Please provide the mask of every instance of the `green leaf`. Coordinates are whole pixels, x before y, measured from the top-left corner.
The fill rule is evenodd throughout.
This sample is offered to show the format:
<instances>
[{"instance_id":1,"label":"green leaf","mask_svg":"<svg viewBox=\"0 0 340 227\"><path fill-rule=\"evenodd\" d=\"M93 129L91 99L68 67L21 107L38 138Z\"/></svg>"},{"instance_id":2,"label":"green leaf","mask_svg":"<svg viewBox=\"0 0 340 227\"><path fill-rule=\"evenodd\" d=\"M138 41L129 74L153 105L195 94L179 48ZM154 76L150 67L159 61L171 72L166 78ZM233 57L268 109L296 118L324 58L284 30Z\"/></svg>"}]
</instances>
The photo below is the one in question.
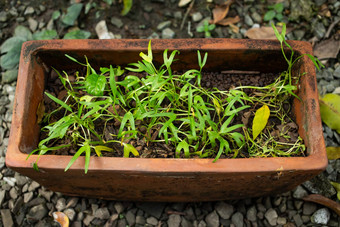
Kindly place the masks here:
<instances>
[{"instance_id":1,"label":"green leaf","mask_svg":"<svg viewBox=\"0 0 340 227\"><path fill-rule=\"evenodd\" d=\"M57 37L57 31L55 30L42 30L44 31L37 32L33 34L33 39L36 40L48 40L53 39Z\"/></svg>"},{"instance_id":2,"label":"green leaf","mask_svg":"<svg viewBox=\"0 0 340 227\"><path fill-rule=\"evenodd\" d=\"M182 140L176 147L176 158L179 158L180 156L181 151L183 150L186 158L189 158L190 155L189 150L189 146L187 142L185 141L187 140Z\"/></svg>"},{"instance_id":3,"label":"green leaf","mask_svg":"<svg viewBox=\"0 0 340 227\"><path fill-rule=\"evenodd\" d=\"M63 39L88 39L91 35L91 33L87 31L78 29L71 31L64 35Z\"/></svg>"},{"instance_id":4,"label":"green leaf","mask_svg":"<svg viewBox=\"0 0 340 227\"><path fill-rule=\"evenodd\" d=\"M336 94L327 94L321 98L320 99L320 112L322 120L326 125L332 129L337 131L337 133L340 133L340 96Z\"/></svg>"},{"instance_id":5,"label":"green leaf","mask_svg":"<svg viewBox=\"0 0 340 227\"><path fill-rule=\"evenodd\" d=\"M95 74L92 74L88 76L85 81L85 87L87 92L92 95L97 96L102 96L105 88L106 82L106 77L104 76L99 75Z\"/></svg>"},{"instance_id":6,"label":"green leaf","mask_svg":"<svg viewBox=\"0 0 340 227\"><path fill-rule=\"evenodd\" d=\"M59 10L55 10L52 14L52 20L57 20L59 18L61 14Z\"/></svg>"},{"instance_id":7,"label":"green leaf","mask_svg":"<svg viewBox=\"0 0 340 227\"><path fill-rule=\"evenodd\" d=\"M255 140L265 127L268 121L270 115L270 111L268 106L266 105L264 105L256 111L255 116L253 120L253 124L252 128L253 134L253 140Z\"/></svg>"},{"instance_id":8,"label":"green leaf","mask_svg":"<svg viewBox=\"0 0 340 227\"><path fill-rule=\"evenodd\" d=\"M327 147L326 146L327 156L329 160L333 160L340 159L340 147Z\"/></svg>"},{"instance_id":9,"label":"green leaf","mask_svg":"<svg viewBox=\"0 0 340 227\"><path fill-rule=\"evenodd\" d=\"M340 199L340 183L334 182L330 182L334 188L335 188L337 192L337 197L339 201Z\"/></svg>"},{"instance_id":10,"label":"green leaf","mask_svg":"<svg viewBox=\"0 0 340 227\"><path fill-rule=\"evenodd\" d=\"M46 95L55 102L57 103L67 110L71 112L72 112L72 111L71 107L61 100L46 92L45 93Z\"/></svg>"},{"instance_id":11,"label":"green leaf","mask_svg":"<svg viewBox=\"0 0 340 227\"><path fill-rule=\"evenodd\" d=\"M72 158L68 164L64 171L66 172L73 164L77 159L77 158L88 148L86 147L90 145L85 145L80 148L78 150Z\"/></svg>"},{"instance_id":12,"label":"green leaf","mask_svg":"<svg viewBox=\"0 0 340 227\"><path fill-rule=\"evenodd\" d=\"M20 51L16 51L10 51L6 53L7 54L1 56L0 61L0 66L4 69L12 69L16 67L19 63L20 57Z\"/></svg>"},{"instance_id":13,"label":"green leaf","mask_svg":"<svg viewBox=\"0 0 340 227\"><path fill-rule=\"evenodd\" d=\"M278 31L274 24L272 23L271 25L274 31L276 37L280 42L281 44L284 40L284 36L283 38L282 36Z\"/></svg>"},{"instance_id":14,"label":"green leaf","mask_svg":"<svg viewBox=\"0 0 340 227\"><path fill-rule=\"evenodd\" d=\"M133 4L133 0L123 0L123 10L121 11L121 15L124 16L128 14Z\"/></svg>"},{"instance_id":15,"label":"green leaf","mask_svg":"<svg viewBox=\"0 0 340 227\"><path fill-rule=\"evenodd\" d=\"M101 151L105 151L112 152L113 150L113 149L106 146L103 146L99 145L94 147L95 149L95 151L98 157L101 157L102 156Z\"/></svg>"},{"instance_id":16,"label":"green leaf","mask_svg":"<svg viewBox=\"0 0 340 227\"><path fill-rule=\"evenodd\" d=\"M265 20L263 21L269 21L273 19L275 17L276 13L274 10L270 10L266 12L263 19Z\"/></svg>"},{"instance_id":17,"label":"green leaf","mask_svg":"<svg viewBox=\"0 0 340 227\"><path fill-rule=\"evenodd\" d=\"M64 15L62 19L62 23L68 26L73 26L78 17L79 16L82 9L83 5L82 3L76 3L67 8L67 12L66 15Z\"/></svg>"},{"instance_id":18,"label":"green leaf","mask_svg":"<svg viewBox=\"0 0 340 227\"><path fill-rule=\"evenodd\" d=\"M21 37L17 37L15 36L8 39L2 44L0 48L1 50L1 54L6 53L12 50L13 51L21 52L21 47L23 43L24 42L27 40Z\"/></svg>"},{"instance_id":19,"label":"green leaf","mask_svg":"<svg viewBox=\"0 0 340 227\"><path fill-rule=\"evenodd\" d=\"M24 39L27 41L28 40L32 40L32 34L30 30L26 27L20 25L16 27L14 32L14 36L23 38Z\"/></svg>"},{"instance_id":20,"label":"green leaf","mask_svg":"<svg viewBox=\"0 0 340 227\"><path fill-rule=\"evenodd\" d=\"M278 3L274 5L274 10L278 13L282 13L284 8L284 7L283 3Z\"/></svg>"},{"instance_id":21,"label":"green leaf","mask_svg":"<svg viewBox=\"0 0 340 227\"><path fill-rule=\"evenodd\" d=\"M129 156L131 152L134 156L137 156L135 157L139 156L139 152L137 151L135 147L130 144L124 143L121 144L124 146L124 157L126 158L130 157Z\"/></svg>"},{"instance_id":22,"label":"green leaf","mask_svg":"<svg viewBox=\"0 0 340 227\"><path fill-rule=\"evenodd\" d=\"M88 171L90 161L91 149L91 147L87 144L84 145L85 149L85 175Z\"/></svg>"},{"instance_id":23,"label":"green leaf","mask_svg":"<svg viewBox=\"0 0 340 227\"><path fill-rule=\"evenodd\" d=\"M213 162L213 163L217 161L220 157L223 152L228 153L230 150L229 144L226 140L221 137L219 138L218 139L220 143L220 147L218 153L215 158Z\"/></svg>"},{"instance_id":24,"label":"green leaf","mask_svg":"<svg viewBox=\"0 0 340 227\"><path fill-rule=\"evenodd\" d=\"M119 127L118 137L121 137L122 136L122 132L125 126L128 120L130 123L130 127L131 125L132 130L135 130L135 123L133 115L131 112L127 112L124 116L121 122L120 129Z\"/></svg>"},{"instance_id":25,"label":"green leaf","mask_svg":"<svg viewBox=\"0 0 340 227\"><path fill-rule=\"evenodd\" d=\"M199 32L204 32L205 30L204 26L200 26L196 28L196 31Z\"/></svg>"}]
</instances>

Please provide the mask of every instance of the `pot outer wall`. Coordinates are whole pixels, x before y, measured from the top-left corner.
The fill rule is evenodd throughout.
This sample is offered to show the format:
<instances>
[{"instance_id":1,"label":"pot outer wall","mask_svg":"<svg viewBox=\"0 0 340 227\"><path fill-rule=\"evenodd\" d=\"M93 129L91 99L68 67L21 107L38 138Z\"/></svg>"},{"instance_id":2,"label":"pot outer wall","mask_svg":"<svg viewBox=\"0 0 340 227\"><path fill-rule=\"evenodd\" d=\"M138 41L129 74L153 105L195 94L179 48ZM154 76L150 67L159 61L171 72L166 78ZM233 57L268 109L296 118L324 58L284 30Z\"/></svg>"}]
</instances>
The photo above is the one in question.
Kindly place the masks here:
<instances>
[{"instance_id":1,"label":"pot outer wall","mask_svg":"<svg viewBox=\"0 0 340 227\"><path fill-rule=\"evenodd\" d=\"M221 159L212 164L212 159L156 159L97 157L91 157L88 174L84 173L84 157L79 157L67 172L63 172L72 156L61 156L45 155L40 157L38 164L40 172L33 171L32 164L37 160L37 155L31 155L27 161L27 155L38 145L40 129L36 117L38 105L42 101L46 76L52 67L67 69L80 66L70 62L64 55L68 54L78 59L86 55L93 66L114 65L123 65L140 60L139 52L147 52L148 40L50 40L46 41L31 41L24 43L21 55L10 137L6 158L6 165L16 171L31 178L51 190L61 192L68 195L118 200L143 201L209 201L245 198L276 194L290 190L324 170L327 165L327 159L325 145L323 138L314 65L307 57L303 57L294 67L293 75L301 74L297 95L303 100L294 99L294 112L300 135L304 140L307 150L307 157L228 159ZM161 62L164 49L178 50L182 53L178 56L180 60L174 63L173 70L179 70L197 68L197 49L202 53L209 52L208 60L204 69L214 71L231 70L274 72L278 73L288 68L282 56L279 42L266 40L202 39L176 39L172 40L151 40L155 63ZM288 41L298 54L313 54L310 44L300 41Z\"/></svg>"}]
</instances>

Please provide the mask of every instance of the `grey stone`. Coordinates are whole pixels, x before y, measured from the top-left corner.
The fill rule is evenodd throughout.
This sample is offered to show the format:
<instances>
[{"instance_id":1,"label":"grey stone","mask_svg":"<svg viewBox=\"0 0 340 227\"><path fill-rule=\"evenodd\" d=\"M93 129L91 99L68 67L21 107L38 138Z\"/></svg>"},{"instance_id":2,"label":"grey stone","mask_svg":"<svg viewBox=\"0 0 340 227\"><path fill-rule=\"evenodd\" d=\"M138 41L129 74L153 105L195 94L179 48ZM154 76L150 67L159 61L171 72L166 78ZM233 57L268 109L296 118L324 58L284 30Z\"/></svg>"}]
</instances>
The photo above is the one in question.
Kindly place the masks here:
<instances>
[{"instance_id":1,"label":"grey stone","mask_svg":"<svg viewBox=\"0 0 340 227\"><path fill-rule=\"evenodd\" d=\"M9 177L3 177L3 179L6 183L12 187L14 187L16 180L15 178Z\"/></svg>"},{"instance_id":2,"label":"grey stone","mask_svg":"<svg viewBox=\"0 0 340 227\"><path fill-rule=\"evenodd\" d=\"M166 29L162 30L162 38L165 39L171 39L175 37L175 33L172 29L168 28L164 28Z\"/></svg>"},{"instance_id":3,"label":"grey stone","mask_svg":"<svg viewBox=\"0 0 340 227\"><path fill-rule=\"evenodd\" d=\"M145 218L142 216L136 216L136 224L143 225L144 226L146 222Z\"/></svg>"},{"instance_id":4,"label":"grey stone","mask_svg":"<svg viewBox=\"0 0 340 227\"><path fill-rule=\"evenodd\" d=\"M300 17L304 18L307 20L308 20L312 17L313 11L312 7L313 5L311 0L294 0L296 1L292 1L290 5L290 9L291 13L290 12L289 18L296 21L299 20Z\"/></svg>"},{"instance_id":5,"label":"grey stone","mask_svg":"<svg viewBox=\"0 0 340 227\"><path fill-rule=\"evenodd\" d=\"M4 168L5 166L5 157L1 156L0 159L0 170ZM1 135L1 131L0 129L0 133ZM0 141L1 143L1 138Z\"/></svg>"},{"instance_id":6,"label":"grey stone","mask_svg":"<svg viewBox=\"0 0 340 227\"><path fill-rule=\"evenodd\" d=\"M118 224L117 227L126 227L127 225L127 223L125 219L122 219L118 220Z\"/></svg>"},{"instance_id":7,"label":"grey stone","mask_svg":"<svg viewBox=\"0 0 340 227\"><path fill-rule=\"evenodd\" d=\"M193 225L191 221L189 221L183 217L182 217L181 221L181 225L179 226L184 227L193 227Z\"/></svg>"},{"instance_id":8,"label":"grey stone","mask_svg":"<svg viewBox=\"0 0 340 227\"><path fill-rule=\"evenodd\" d=\"M112 17L111 19L111 23L117 27L118 28L122 28L124 24L122 20L121 19L116 17Z\"/></svg>"},{"instance_id":9,"label":"grey stone","mask_svg":"<svg viewBox=\"0 0 340 227\"><path fill-rule=\"evenodd\" d=\"M72 197L67 203L66 208L74 208L77 204L79 200L79 198L77 197Z\"/></svg>"},{"instance_id":10,"label":"grey stone","mask_svg":"<svg viewBox=\"0 0 340 227\"><path fill-rule=\"evenodd\" d=\"M39 204L41 205L34 206L31 208L26 216L27 218L28 219L33 222L36 222L40 220L46 216L48 212L44 204Z\"/></svg>"},{"instance_id":11,"label":"grey stone","mask_svg":"<svg viewBox=\"0 0 340 227\"><path fill-rule=\"evenodd\" d=\"M32 6L28 6L25 11L24 14L25 15L29 15L34 13L35 11L33 7Z\"/></svg>"},{"instance_id":12,"label":"grey stone","mask_svg":"<svg viewBox=\"0 0 340 227\"><path fill-rule=\"evenodd\" d=\"M5 190L0 190L0 207L2 207L3 202L5 198L6 192Z\"/></svg>"},{"instance_id":13,"label":"grey stone","mask_svg":"<svg viewBox=\"0 0 340 227\"><path fill-rule=\"evenodd\" d=\"M118 214L115 214L111 215L110 219L105 223L105 227L109 227L118 225L117 224L117 221L119 217L119 216Z\"/></svg>"},{"instance_id":14,"label":"grey stone","mask_svg":"<svg viewBox=\"0 0 340 227\"><path fill-rule=\"evenodd\" d=\"M306 196L308 195L308 193L303 187L299 185L294 191L293 194L293 198L300 199L301 199Z\"/></svg>"},{"instance_id":15,"label":"grey stone","mask_svg":"<svg viewBox=\"0 0 340 227\"><path fill-rule=\"evenodd\" d=\"M320 6L326 2L328 0L315 0L315 4L318 6Z\"/></svg>"},{"instance_id":16,"label":"grey stone","mask_svg":"<svg viewBox=\"0 0 340 227\"><path fill-rule=\"evenodd\" d=\"M303 39L305 35L305 31L303 30L294 30L294 32L293 32L295 37L296 37L297 40L302 40Z\"/></svg>"},{"instance_id":17,"label":"grey stone","mask_svg":"<svg viewBox=\"0 0 340 227\"><path fill-rule=\"evenodd\" d=\"M298 210L300 210L303 204L303 201L299 200L295 200L294 203L295 208Z\"/></svg>"},{"instance_id":18,"label":"grey stone","mask_svg":"<svg viewBox=\"0 0 340 227\"><path fill-rule=\"evenodd\" d=\"M224 202L220 202L215 205L215 208L220 217L224 219L229 219L233 213L234 211L234 207L231 205Z\"/></svg>"},{"instance_id":19,"label":"grey stone","mask_svg":"<svg viewBox=\"0 0 340 227\"><path fill-rule=\"evenodd\" d=\"M179 227L181 222L181 218L180 215L176 214L173 214L169 215L169 217L167 223L169 227Z\"/></svg>"},{"instance_id":20,"label":"grey stone","mask_svg":"<svg viewBox=\"0 0 340 227\"><path fill-rule=\"evenodd\" d=\"M127 212L125 216L126 219L128 224L130 225L128 226L134 226L136 222L136 217L134 213L130 210L128 211Z\"/></svg>"},{"instance_id":21,"label":"grey stone","mask_svg":"<svg viewBox=\"0 0 340 227\"><path fill-rule=\"evenodd\" d=\"M38 22L34 19L31 17L29 17L28 20L29 27L32 32L35 32L38 27Z\"/></svg>"},{"instance_id":22,"label":"grey stone","mask_svg":"<svg viewBox=\"0 0 340 227\"><path fill-rule=\"evenodd\" d=\"M34 194L32 193L34 192L26 192L28 193L24 193L24 203L27 203L32 200Z\"/></svg>"},{"instance_id":23,"label":"grey stone","mask_svg":"<svg viewBox=\"0 0 340 227\"><path fill-rule=\"evenodd\" d=\"M300 214L297 214L293 216L293 219L297 227L298 227L302 226L303 222L301 217Z\"/></svg>"},{"instance_id":24,"label":"grey stone","mask_svg":"<svg viewBox=\"0 0 340 227\"><path fill-rule=\"evenodd\" d=\"M286 218L282 217L278 217L277 222L278 225L285 225L287 222Z\"/></svg>"},{"instance_id":25,"label":"grey stone","mask_svg":"<svg viewBox=\"0 0 340 227\"><path fill-rule=\"evenodd\" d=\"M316 194L320 194L328 198L329 198L336 194L336 190L334 188L325 176L324 173L322 173L318 175L310 180L303 183L303 185L306 189L312 193Z\"/></svg>"},{"instance_id":26,"label":"grey stone","mask_svg":"<svg viewBox=\"0 0 340 227\"><path fill-rule=\"evenodd\" d=\"M251 27L254 23L251 17L247 14L246 16L245 14L244 20L245 24Z\"/></svg>"},{"instance_id":27,"label":"grey stone","mask_svg":"<svg viewBox=\"0 0 340 227\"><path fill-rule=\"evenodd\" d=\"M37 197L33 199L25 205L28 207L31 207L36 206L40 204L42 204L46 202L44 198L38 197Z\"/></svg>"},{"instance_id":28,"label":"grey stone","mask_svg":"<svg viewBox=\"0 0 340 227\"><path fill-rule=\"evenodd\" d=\"M28 181L27 177L23 176L19 174L15 174L14 178L16 179L16 184L20 187L21 187L27 183Z\"/></svg>"},{"instance_id":29,"label":"grey stone","mask_svg":"<svg viewBox=\"0 0 340 227\"><path fill-rule=\"evenodd\" d=\"M43 189L39 189L38 191L39 195L43 196L49 203L51 199L51 197L53 194L53 192L45 189L44 187Z\"/></svg>"},{"instance_id":30,"label":"grey stone","mask_svg":"<svg viewBox=\"0 0 340 227\"><path fill-rule=\"evenodd\" d=\"M149 39L159 39L160 37L158 33L157 32L153 32L148 38Z\"/></svg>"},{"instance_id":31,"label":"grey stone","mask_svg":"<svg viewBox=\"0 0 340 227\"><path fill-rule=\"evenodd\" d=\"M147 202L146 202L144 203L139 203L135 206L138 206L136 207L142 210L148 214L153 216L158 219L160 218L162 214L166 204L166 203Z\"/></svg>"},{"instance_id":32,"label":"grey stone","mask_svg":"<svg viewBox=\"0 0 340 227\"><path fill-rule=\"evenodd\" d=\"M306 202L303 204L302 213L305 215L309 215L313 214L316 210L317 207L315 203L312 203Z\"/></svg>"},{"instance_id":33,"label":"grey stone","mask_svg":"<svg viewBox=\"0 0 340 227\"><path fill-rule=\"evenodd\" d=\"M93 215L89 214L87 214L83 221L83 222L85 226L89 226L92 221L92 219L93 221L95 217Z\"/></svg>"},{"instance_id":34,"label":"grey stone","mask_svg":"<svg viewBox=\"0 0 340 227\"><path fill-rule=\"evenodd\" d=\"M11 213L9 209L1 209L0 211L2 222L4 227L13 227L14 225L14 224Z\"/></svg>"},{"instance_id":35,"label":"grey stone","mask_svg":"<svg viewBox=\"0 0 340 227\"><path fill-rule=\"evenodd\" d=\"M7 12L3 11L1 11L0 14L0 22L6 22L8 18L8 16Z\"/></svg>"},{"instance_id":36,"label":"grey stone","mask_svg":"<svg viewBox=\"0 0 340 227\"><path fill-rule=\"evenodd\" d=\"M92 214L94 215L98 209L99 207L99 205L95 202L97 201L91 202L93 201L89 201L90 205L91 203Z\"/></svg>"},{"instance_id":37,"label":"grey stone","mask_svg":"<svg viewBox=\"0 0 340 227\"><path fill-rule=\"evenodd\" d=\"M313 32L315 36L319 39L322 39L324 36L326 32L326 29L322 22L318 22L315 24L314 31L315 32Z\"/></svg>"},{"instance_id":38,"label":"grey stone","mask_svg":"<svg viewBox=\"0 0 340 227\"><path fill-rule=\"evenodd\" d=\"M328 221L329 223L330 217L330 213L328 209L326 208L322 208L318 210L312 215L311 220L311 222L315 224L327 225Z\"/></svg>"},{"instance_id":39,"label":"grey stone","mask_svg":"<svg viewBox=\"0 0 340 227\"><path fill-rule=\"evenodd\" d=\"M203 19L203 15L199 12L194 12L196 13L192 14L192 20L195 22L197 22Z\"/></svg>"},{"instance_id":40,"label":"grey stone","mask_svg":"<svg viewBox=\"0 0 340 227\"><path fill-rule=\"evenodd\" d=\"M168 20L169 21L164 21L158 24L157 26L157 30L159 30L159 31L169 27L170 26L172 22Z\"/></svg>"},{"instance_id":41,"label":"grey stone","mask_svg":"<svg viewBox=\"0 0 340 227\"><path fill-rule=\"evenodd\" d=\"M186 213L185 217L187 220L194 221L196 218L194 211L192 208L193 207L188 207L185 211L185 215Z\"/></svg>"},{"instance_id":42,"label":"grey stone","mask_svg":"<svg viewBox=\"0 0 340 227\"><path fill-rule=\"evenodd\" d=\"M244 218L242 213L238 212L237 212L233 214L231 218L231 222L236 226L234 227L243 227L244 225L244 223L243 218Z\"/></svg>"},{"instance_id":43,"label":"grey stone","mask_svg":"<svg viewBox=\"0 0 340 227\"><path fill-rule=\"evenodd\" d=\"M219 217L216 212L217 211L214 211L210 213L206 216L205 221L207 225L207 226L212 227L218 227L220 223L219 222Z\"/></svg>"},{"instance_id":44,"label":"grey stone","mask_svg":"<svg viewBox=\"0 0 340 227\"><path fill-rule=\"evenodd\" d=\"M251 16L254 22L259 23L263 22L262 21L262 18L260 14L255 11L252 13L251 12Z\"/></svg>"},{"instance_id":45,"label":"grey stone","mask_svg":"<svg viewBox=\"0 0 340 227\"><path fill-rule=\"evenodd\" d=\"M265 206L261 203L257 203L257 209L258 211L265 212L266 210Z\"/></svg>"},{"instance_id":46,"label":"grey stone","mask_svg":"<svg viewBox=\"0 0 340 227\"><path fill-rule=\"evenodd\" d=\"M29 187L28 186L28 191L30 191L30 192L35 190L40 187L39 183L35 182L37 181L32 181Z\"/></svg>"},{"instance_id":47,"label":"grey stone","mask_svg":"<svg viewBox=\"0 0 340 227\"><path fill-rule=\"evenodd\" d=\"M198 224L197 226L200 227L206 227L207 225L202 219Z\"/></svg>"},{"instance_id":48,"label":"grey stone","mask_svg":"<svg viewBox=\"0 0 340 227\"><path fill-rule=\"evenodd\" d=\"M311 217L310 216L302 215L301 218L303 222L304 224L305 222L305 224L310 222L311 218L310 220Z\"/></svg>"},{"instance_id":49,"label":"grey stone","mask_svg":"<svg viewBox=\"0 0 340 227\"><path fill-rule=\"evenodd\" d=\"M57 201L56 206L55 204L55 208L58 210L56 211L63 211L66 207L66 202L65 198L59 198Z\"/></svg>"},{"instance_id":50,"label":"grey stone","mask_svg":"<svg viewBox=\"0 0 340 227\"><path fill-rule=\"evenodd\" d=\"M334 77L339 79L340 77L340 66L339 66L334 70L333 75Z\"/></svg>"},{"instance_id":51,"label":"grey stone","mask_svg":"<svg viewBox=\"0 0 340 227\"><path fill-rule=\"evenodd\" d=\"M274 206L277 207L280 205L283 199L283 197L281 196L277 196L279 197L275 197L273 201Z\"/></svg>"},{"instance_id":52,"label":"grey stone","mask_svg":"<svg viewBox=\"0 0 340 227\"><path fill-rule=\"evenodd\" d=\"M63 212L66 216L67 214L67 217L71 220L69 221L74 221L75 217L76 217L76 213L74 209L70 208L68 208L63 211Z\"/></svg>"},{"instance_id":53,"label":"grey stone","mask_svg":"<svg viewBox=\"0 0 340 227\"><path fill-rule=\"evenodd\" d=\"M267 210L265 214L265 217L268 222L271 226L276 226L277 224L278 215L276 211L277 210L275 210L272 208L271 208Z\"/></svg>"},{"instance_id":54,"label":"grey stone","mask_svg":"<svg viewBox=\"0 0 340 227\"><path fill-rule=\"evenodd\" d=\"M158 224L158 220L154 217L150 216L152 217L148 217L146 220L147 223L151 225L156 226Z\"/></svg>"},{"instance_id":55,"label":"grey stone","mask_svg":"<svg viewBox=\"0 0 340 227\"><path fill-rule=\"evenodd\" d=\"M10 83L16 80L18 75L18 70L16 69L12 69L14 70L7 70L6 72L2 73L2 82L5 83Z\"/></svg>"},{"instance_id":56,"label":"grey stone","mask_svg":"<svg viewBox=\"0 0 340 227\"><path fill-rule=\"evenodd\" d=\"M117 201L114 205L114 207L118 214L122 213L124 210L125 209L122 203L118 202Z\"/></svg>"},{"instance_id":57,"label":"grey stone","mask_svg":"<svg viewBox=\"0 0 340 227\"><path fill-rule=\"evenodd\" d=\"M252 222L256 221L256 219L257 211L255 206L251 206L247 211L247 212L246 216L248 220Z\"/></svg>"},{"instance_id":58,"label":"grey stone","mask_svg":"<svg viewBox=\"0 0 340 227\"><path fill-rule=\"evenodd\" d=\"M174 18L179 19L177 20L182 19L182 12L180 11L176 11L174 14Z\"/></svg>"}]
</instances>

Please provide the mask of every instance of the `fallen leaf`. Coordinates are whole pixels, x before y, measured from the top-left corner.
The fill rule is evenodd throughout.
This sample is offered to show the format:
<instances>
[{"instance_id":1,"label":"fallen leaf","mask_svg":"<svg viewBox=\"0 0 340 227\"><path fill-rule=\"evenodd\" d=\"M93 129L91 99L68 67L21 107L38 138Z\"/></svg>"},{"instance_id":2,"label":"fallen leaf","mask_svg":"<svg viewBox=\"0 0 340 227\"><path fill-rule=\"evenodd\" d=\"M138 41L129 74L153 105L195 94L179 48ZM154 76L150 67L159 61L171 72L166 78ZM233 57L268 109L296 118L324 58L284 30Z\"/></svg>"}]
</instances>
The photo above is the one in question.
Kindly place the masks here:
<instances>
[{"instance_id":1,"label":"fallen leaf","mask_svg":"<svg viewBox=\"0 0 340 227\"><path fill-rule=\"evenodd\" d=\"M336 202L321 195L317 194L312 194L307 196L306 196L302 198L304 201L317 203L325 206L331 209L339 215L340 215L340 204Z\"/></svg>"},{"instance_id":2,"label":"fallen leaf","mask_svg":"<svg viewBox=\"0 0 340 227\"><path fill-rule=\"evenodd\" d=\"M219 22L225 18L229 11L229 8L233 1L231 0L229 0L227 1L221 5L216 5L212 12L213 14L213 19L212 23L215 24Z\"/></svg>"},{"instance_id":3,"label":"fallen leaf","mask_svg":"<svg viewBox=\"0 0 340 227\"><path fill-rule=\"evenodd\" d=\"M237 23L240 21L240 17L238 16L234 16L236 17L229 17L222 20L218 22L217 23L217 24L225 26Z\"/></svg>"},{"instance_id":4,"label":"fallen leaf","mask_svg":"<svg viewBox=\"0 0 340 227\"><path fill-rule=\"evenodd\" d=\"M320 112L322 120L326 125L332 129L338 131L336 132L340 133L340 96L336 94L326 94L321 98L319 99L320 103Z\"/></svg>"},{"instance_id":5,"label":"fallen leaf","mask_svg":"<svg viewBox=\"0 0 340 227\"><path fill-rule=\"evenodd\" d=\"M237 25L232 24L228 25L231 27L233 32L235 33L239 33L239 27L235 26Z\"/></svg>"},{"instance_id":6,"label":"fallen leaf","mask_svg":"<svg viewBox=\"0 0 340 227\"><path fill-rule=\"evenodd\" d=\"M275 35L274 31L272 27L262 27L258 28L252 28L246 31L245 35L246 36L251 39L277 39ZM279 27L278 26L278 31L281 32L281 28Z\"/></svg>"},{"instance_id":7,"label":"fallen leaf","mask_svg":"<svg viewBox=\"0 0 340 227\"><path fill-rule=\"evenodd\" d=\"M270 110L267 105L264 105L256 111L253 121L252 132L253 130L253 140L255 140L259 134L260 134L267 124L270 114Z\"/></svg>"},{"instance_id":8,"label":"fallen leaf","mask_svg":"<svg viewBox=\"0 0 340 227\"><path fill-rule=\"evenodd\" d=\"M335 160L340 158L340 147L326 147L327 155L328 159L331 160Z\"/></svg>"},{"instance_id":9,"label":"fallen leaf","mask_svg":"<svg viewBox=\"0 0 340 227\"><path fill-rule=\"evenodd\" d=\"M323 4L320 8L319 15L327 17L331 17L331 13L327 5L328 4Z\"/></svg>"},{"instance_id":10,"label":"fallen leaf","mask_svg":"<svg viewBox=\"0 0 340 227\"><path fill-rule=\"evenodd\" d=\"M340 40L335 40L331 38L332 39L325 40L320 42L315 45L314 50L314 55L318 57L320 59L336 58L338 53L339 53L340 47Z\"/></svg>"},{"instance_id":11,"label":"fallen leaf","mask_svg":"<svg viewBox=\"0 0 340 227\"><path fill-rule=\"evenodd\" d=\"M180 0L178 4L179 7L183 7L190 3L192 0Z\"/></svg>"},{"instance_id":12,"label":"fallen leaf","mask_svg":"<svg viewBox=\"0 0 340 227\"><path fill-rule=\"evenodd\" d=\"M59 223L61 227L69 227L69 219L67 215L62 212L53 212L52 215L53 215L54 221L58 222Z\"/></svg>"},{"instance_id":13,"label":"fallen leaf","mask_svg":"<svg viewBox=\"0 0 340 227\"><path fill-rule=\"evenodd\" d=\"M336 189L337 193L337 197L340 201L340 184L336 182L330 182L335 189Z\"/></svg>"},{"instance_id":14,"label":"fallen leaf","mask_svg":"<svg viewBox=\"0 0 340 227\"><path fill-rule=\"evenodd\" d=\"M45 113L45 109L44 100L42 100L39 104L37 110L37 114L36 112L37 116L37 123L40 124L42 120Z\"/></svg>"}]
</instances>

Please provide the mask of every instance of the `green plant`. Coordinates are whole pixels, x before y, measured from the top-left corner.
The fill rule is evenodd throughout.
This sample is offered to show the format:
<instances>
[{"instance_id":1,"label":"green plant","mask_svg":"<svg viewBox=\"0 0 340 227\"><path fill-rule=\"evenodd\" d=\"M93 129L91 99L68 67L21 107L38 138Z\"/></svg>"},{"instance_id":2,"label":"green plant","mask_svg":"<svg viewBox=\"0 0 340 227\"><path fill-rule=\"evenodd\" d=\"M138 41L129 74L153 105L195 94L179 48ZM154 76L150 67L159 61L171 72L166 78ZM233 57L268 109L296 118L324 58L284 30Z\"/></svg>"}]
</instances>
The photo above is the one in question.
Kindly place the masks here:
<instances>
[{"instance_id":1,"label":"green plant","mask_svg":"<svg viewBox=\"0 0 340 227\"><path fill-rule=\"evenodd\" d=\"M281 3L277 3L274 5L268 6L268 10L265 14L264 17L264 21L269 21L274 19L274 18L278 20L278 21L282 21L283 17L283 14L284 6L282 2Z\"/></svg>"},{"instance_id":2,"label":"green plant","mask_svg":"<svg viewBox=\"0 0 340 227\"><path fill-rule=\"evenodd\" d=\"M203 24L203 25L197 27L196 31L199 32L204 32L205 36L205 38L209 38L213 37L211 35L211 31L213 31L215 29L216 25L214 24L209 24L209 23L206 19Z\"/></svg>"}]
</instances>

